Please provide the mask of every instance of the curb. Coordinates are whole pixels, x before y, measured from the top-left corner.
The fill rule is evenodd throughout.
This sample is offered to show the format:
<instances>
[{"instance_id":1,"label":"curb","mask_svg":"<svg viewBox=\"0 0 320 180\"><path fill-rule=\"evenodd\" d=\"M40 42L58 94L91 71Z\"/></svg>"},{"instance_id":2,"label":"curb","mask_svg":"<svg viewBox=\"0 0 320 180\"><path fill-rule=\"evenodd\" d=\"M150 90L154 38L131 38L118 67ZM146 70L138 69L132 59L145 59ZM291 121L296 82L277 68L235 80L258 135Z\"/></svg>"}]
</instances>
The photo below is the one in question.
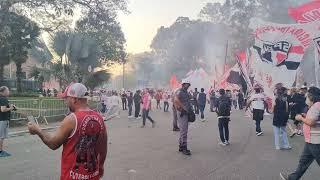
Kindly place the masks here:
<instances>
[{"instance_id":1,"label":"curb","mask_svg":"<svg viewBox=\"0 0 320 180\"><path fill-rule=\"evenodd\" d=\"M20 131L10 132L8 135L9 138L23 136L26 134L29 134L29 131L27 130L23 130L25 131ZM54 127L51 127L41 128L41 130L49 131L58 128L56 127L60 127L58 126Z\"/></svg>"}]
</instances>

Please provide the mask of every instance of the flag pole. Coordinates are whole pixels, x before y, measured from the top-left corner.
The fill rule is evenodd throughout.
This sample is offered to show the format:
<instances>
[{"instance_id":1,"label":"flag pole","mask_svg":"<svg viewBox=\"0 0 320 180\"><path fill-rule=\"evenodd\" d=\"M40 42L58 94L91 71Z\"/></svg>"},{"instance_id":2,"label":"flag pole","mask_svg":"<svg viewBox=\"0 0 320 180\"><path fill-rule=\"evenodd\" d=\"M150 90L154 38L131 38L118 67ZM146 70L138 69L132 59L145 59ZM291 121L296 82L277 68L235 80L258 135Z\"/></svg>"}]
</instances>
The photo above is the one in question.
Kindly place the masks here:
<instances>
[{"instance_id":1,"label":"flag pole","mask_svg":"<svg viewBox=\"0 0 320 180\"><path fill-rule=\"evenodd\" d=\"M226 46L225 57L224 61L224 65L223 69L224 67L223 74L225 74L226 70L227 55L228 51L228 39L227 41Z\"/></svg>"},{"instance_id":2,"label":"flag pole","mask_svg":"<svg viewBox=\"0 0 320 180\"><path fill-rule=\"evenodd\" d=\"M314 47L315 61L315 70L314 68L315 74L315 78L316 84L315 82L316 87L319 87L319 72L320 68L319 61L319 52L316 46Z\"/></svg>"}]
</instances>

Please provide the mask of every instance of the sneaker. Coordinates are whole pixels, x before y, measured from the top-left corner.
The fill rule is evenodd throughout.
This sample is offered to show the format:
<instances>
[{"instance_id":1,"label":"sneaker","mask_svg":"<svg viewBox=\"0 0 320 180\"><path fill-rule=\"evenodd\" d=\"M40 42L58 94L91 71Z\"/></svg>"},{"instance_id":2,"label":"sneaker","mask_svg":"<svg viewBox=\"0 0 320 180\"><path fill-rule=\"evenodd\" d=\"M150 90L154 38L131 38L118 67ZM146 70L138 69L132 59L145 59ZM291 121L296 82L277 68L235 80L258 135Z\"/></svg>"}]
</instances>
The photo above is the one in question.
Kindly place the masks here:
<instances>
[{"instance_id":1,"label":"sneaker","mask_svg":"<svg viewBox=\"0 0 320 180\"><path fill-rule=\"evenodd\" d=\"M280 175L281 180L288 180L289 178L287 173L281 172Z\"/></svg>"},{"instance_id":2,"label":"sneaker","mask_svg":"<svg viewBox=\"0 0 320 180\"><path fill-rule=\"evenodd\" d=\"M280 147L277 147L274 149L279 150L280 150Z\"/></svg>"},{"instance_id":3,"label":"sneaker","mask_svg":"<svg viewBox=\"0 0 320 180\"><path fill-rule=\"evenodd\" d=\"M145 125L142 125L141 128L145 128Z\"/></svg>"},{"instance_id":4,"label":"sneaker","mask_svg":"<svg viewBox=\"0 0 320 180\"><path fill-rule=\"evenodd\" d=\"M0 157L8 157L12 155L6 152L7 151L3 151L0 153Z\"/></svg>"},{"instance_id":5,"label":"sneaker","mask_svg":"<svg viewBox=\"0 0 320 180\"><path fill-rule=\"evenodd\" d=\"M182 152L183 151L183 147L179 146L179 152Z\"/></svg>"},{"instance_id":6,"label":"sneaker","mask_svg":"<svg viewBox=\"0 0 320 180\"><path fill-rule=\"evenodd\" d=\"M263 132L260 132L255 135L259 136L263 135Z\"/></svg>"},{"instance_id":7,"label":"sneaker","mask_svg":"<svg viewBox=\"0 0 320 180\"><path fill-rule=\"evenodd\" d=\"M206 122L206 119L201 119L201 122Z\"/></svg>"},{"instance_id":8,"label":"sneaker","mask_svg":"<svg viewBox=\"0 0 320 180\"><path fill-rule=\"evenodd\" d=\"M293 138L296 134L296 132L294 132L288 137Z\"/></svg>"},{"instance_id":9,"label":"sneaker","mask_svg":"<svg viewBox=\"0 0 320 180\"><path fill-rule=\"evenodd\" d=\"M226 145L224 142L220 142L219 145L223 146L227 146Z\"/></svg>"},{"instance_id":10,"label":"sneaker","mask_svg":"<svg viewBox=\"0 0 320 180\"><path fill-rule=\"evenodd\" d=\"M185 148L183 150L182 148L182 153L185 155L190 156L191 155L191 151Z\"/></svg>"},{"instance_id":11,"label":"sneaker","mask_svg":"<svg viewBox=\"0 0 320 180\"><path fill-rule=\"evenodd\" d=\"M297 136L303 136L303 134L301 130L298 130L297 132Z\"/></svg>"},{"instance_id":12,"label":"sneaker","mask_svg":"<svg viewBox=\"0 0 320 180\"><path fill-rule=\"evenodd\" d=\"M231 144L227 141L224 142L224 143L226 146Z\"/></svg>"}]
</instances>

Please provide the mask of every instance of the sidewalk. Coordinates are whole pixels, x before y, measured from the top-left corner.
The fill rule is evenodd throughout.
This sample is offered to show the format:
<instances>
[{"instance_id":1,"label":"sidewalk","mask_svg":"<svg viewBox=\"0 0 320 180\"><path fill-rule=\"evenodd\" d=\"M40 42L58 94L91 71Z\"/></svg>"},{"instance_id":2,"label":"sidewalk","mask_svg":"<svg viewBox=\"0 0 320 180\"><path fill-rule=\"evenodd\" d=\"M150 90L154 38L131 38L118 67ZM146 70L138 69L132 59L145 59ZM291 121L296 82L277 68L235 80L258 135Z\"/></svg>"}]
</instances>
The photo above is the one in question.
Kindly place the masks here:
<instances>
[{"instance_id":1,"label":"sidewalk","mask_svg":"<svg viewBox=\"0 0 320 180\"><path fill-rule=\"evenodd\" d=\"M22 136L27 133L29 133L27 128L27 124L24 126L20 126L9 128L9 138L12 137ZM44 124L40 124L41 129L46 130L51 130L57 128L59 126L60 122L50 122L48 125Z\"/></svg>"}]
</instances>

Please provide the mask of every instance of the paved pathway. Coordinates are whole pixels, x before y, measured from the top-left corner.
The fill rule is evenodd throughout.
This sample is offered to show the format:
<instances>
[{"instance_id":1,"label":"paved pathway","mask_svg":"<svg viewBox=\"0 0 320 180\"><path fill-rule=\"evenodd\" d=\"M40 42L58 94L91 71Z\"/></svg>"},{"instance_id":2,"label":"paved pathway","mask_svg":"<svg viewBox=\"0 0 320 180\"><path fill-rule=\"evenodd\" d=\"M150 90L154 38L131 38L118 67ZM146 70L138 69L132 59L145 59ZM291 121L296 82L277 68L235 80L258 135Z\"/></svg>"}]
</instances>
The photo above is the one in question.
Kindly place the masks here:
<instances>
[{"instance_id":1,"label":"paved pathway","mask_svg":"<svg viewBox=\"0 0 320 180\"><path fill-rule=\"evenodd\" d=\"M261 137L256 137L254 131L254 125L252 121L245 117L243 112L237 111L233 112L230 124L231 137L230 141L231 145L227 147L222 147L218 145L218 135L216 114L207 112L207 122L203 122L197 121L190 126L189 144L193 154L191 157L187 157L178 152L178 147L177 143L178 137L178 133L172 131L171 113L165 113L156 109L150 114L157 122L157 127L152 130L151 125L148 121L145 129L140 128L141 124L141 120L127 120L125 111L121 115L121 119L116 119L106 122L109 132L109 150L108 157L105 167L105 180L278 180L280 170L292 170L296 167L303 145L303 137L297 137L290 140L293 150L289 151L276 151L273 145L272 120L267 118L262 125L265 135ZM6 144L8 150L14 156L4 159L0 159L0 180L54 180L59 179L59 173L61 148L57 151L51 151L41 143L39 138L27 134L23 136L10 138ZM318 165L314 163L307 172L304 178L306 180L319 180L320 174Z\"/></svg>"}]
</instances>

